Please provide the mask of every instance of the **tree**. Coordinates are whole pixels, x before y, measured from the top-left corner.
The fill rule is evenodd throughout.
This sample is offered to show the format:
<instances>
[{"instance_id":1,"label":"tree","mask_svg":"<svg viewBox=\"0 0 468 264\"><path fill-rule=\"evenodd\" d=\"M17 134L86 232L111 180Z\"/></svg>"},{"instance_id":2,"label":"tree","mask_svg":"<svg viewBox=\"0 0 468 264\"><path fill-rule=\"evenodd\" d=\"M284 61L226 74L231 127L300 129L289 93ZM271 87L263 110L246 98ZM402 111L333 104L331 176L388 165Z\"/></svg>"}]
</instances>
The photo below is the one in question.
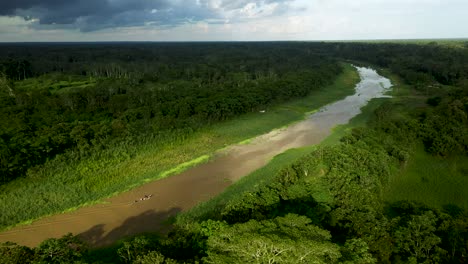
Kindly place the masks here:
<instances>
[{"instance_id":1,"label":"tree","mask_svg":"<svg viewBox=\"0 0 468 264\"><path fill-rule=\"evenodd\" d=\"M458 262L463 263L466 261L466 256L468 256L468 217L463 215L459 215L456 217L450 217L443 222L440 227L442 242L442 247L447 250L449 259L454 263Z\"/></svg>"},{"instance_id":2,"label":"tree","mask_svg":"<svg viewBox=\"0 0 468 264\"><path fill-rule=\"evenodd\" d=\"M178 263L176 261L166 257L160 253L156 251L152 251L145 255L139 256L138 256L134 262L133 260L133 264L174 264Z\"/></svg>"},{"instance_id":3,"label":"tree","mask_svg":"<svg viewBox=\"0 0 468 264\"><path fill-rule=\"evenodd\" d=\"M27 247L18 245L15 243L9 242L5 242L7 243L0 243L0 264L26 264L31 263L31 262L34 258L34 251L31 249Z\"/></svg>"},{"instance_id":4,"label":"tree","mask_svg":"<svg viewBox=\"0 0 468 264\"><path fill-rule=\"evenodd\" d=\"M396 249L400 255L401 254L408 256L408 260L413 261L418 261L436 260L437 254L444 250L436 246L442 241L439 237L435 235L437 218L432 211L428 211L421 215L412 215L410 220L406 224L406 226L401 226L395 231Z\"/></svg>"},{"instance_id":5,"label":"tree","mask_svg":"<svg viewBox=\"0 0 468 264\"><path fill-rule=\"evenodd\" d=\"M137 260L138 256L141 256L148 253L149 252L150 244L150 240L142 236L141 237L137 237L130 241L127 241L123 243L122 247L120 247L117 251L117 253L122 260L126 263L131 263ZM158 256L154 256L155 259L156 258ZM162 263L164 262L159 262Z\"/></svg>"},{"instance_id":6,"label":"tree","mask_svg":"<svg viewBox=\"0 0 468 264\"><path fill-rule=\"evenodd\" d=\"M258 221L252 220L246 223L234 225L221 230L217 233L208 238L208 243L207 257L203 259L207 263L336 263L341 256L338 246L330 242L331 237L328 231L323 230L311 224L311 220L306 217L290 214L283 217L278 217L272 220Z\"/></svg>"},{"instance_id":7,"label":"tree","mask_svg":"<svg viewBox=\"0 0 468 264\"><path fill-rule=\"evenodd\" d=\"M48 239L42 242L35 250L35 256L36 260L40 263L72 263L76 261L79 261L87 250L85 243L81 241L78 237L74 236L70 233L58 239L54 238Z\"/></svg>"},{"instance_id":8,"label":"tree","mask_svg":"<svg viewBox=\"0 0 468 264\"><path fill-rule=\"evenodd\" d=\"M342 260L344 264L351 264L355 263L364 264L368 264L377 263L377 260L369 252L369 247L366 242L361 239L357 238L353 238L348 240L347 240L341 251L343 256Z\"/></svg>"}]
</instances>

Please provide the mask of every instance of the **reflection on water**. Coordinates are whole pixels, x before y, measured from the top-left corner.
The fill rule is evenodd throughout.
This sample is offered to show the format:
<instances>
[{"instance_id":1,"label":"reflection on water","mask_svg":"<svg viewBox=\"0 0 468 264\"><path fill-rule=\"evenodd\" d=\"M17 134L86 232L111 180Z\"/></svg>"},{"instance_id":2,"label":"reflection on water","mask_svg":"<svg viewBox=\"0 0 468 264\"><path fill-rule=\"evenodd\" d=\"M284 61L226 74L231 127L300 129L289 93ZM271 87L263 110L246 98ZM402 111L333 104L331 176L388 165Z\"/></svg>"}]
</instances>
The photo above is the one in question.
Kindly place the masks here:
<instances>
[{"instance_id":1,"label":"reflection on water","mask_svg":"<svg viewBox=\"0 0 468 264\"><path fill-rule=\"evenodd\" d=\"M390 97L385 95L384 95L392 86L390 80L381 76L374 70L368 68L356 67L358 70L361 78L361 82L357 84L354 95L349 96L344 99L323 107L320 111L312 115L309 119L318 122L327 121L327 123L332 122L336 125L346 123L352 118L360 113L360 108L366 105L369 100L375 98ZM324 119L324 118L330 117L330 121Z\"/></svg>"}]
</instances>

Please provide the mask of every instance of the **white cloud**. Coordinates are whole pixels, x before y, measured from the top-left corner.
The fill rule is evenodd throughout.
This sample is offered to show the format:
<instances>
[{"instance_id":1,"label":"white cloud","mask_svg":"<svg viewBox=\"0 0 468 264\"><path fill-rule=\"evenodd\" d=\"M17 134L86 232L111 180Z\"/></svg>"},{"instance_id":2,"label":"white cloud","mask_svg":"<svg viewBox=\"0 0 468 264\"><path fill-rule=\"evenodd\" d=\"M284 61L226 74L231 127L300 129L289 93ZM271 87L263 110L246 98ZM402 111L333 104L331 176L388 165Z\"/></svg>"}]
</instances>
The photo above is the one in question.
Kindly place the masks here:
<instances>
[{"instance_id":1,"label":"white cloud","mask_svg":"<svg viewBox=\"0 0 468 264\"><path fill-rule=\"evenodd\" d=\"M468 37L468 17L465 13L468 8L468 1L456 0L364 0L356 1L334 0L291 0L275 1L263 0L259 1L247 0L228 1L224 0L193 0L191 7L197 6L196 12L203 14L200 8L206 9L206 14L216 14L216 17L200 17L190 18L190 10L174 10L179 15L187 16L186 22L173 27L161 26L156 22L150 21L140 25L102 29L98 31L84 33L72 28L61 28L43 27L39 30L32 27L38 22L26 21L18 17L0 17L0 41L82 41L141 40L155 41L174 40L180 41L219 40L278 40L367 39ZM155 8L146 10L146 14L158 14L159 10ZM187 1L178 0L180 5L175 6L183 7Z\"/></svg>"}]
</instances>

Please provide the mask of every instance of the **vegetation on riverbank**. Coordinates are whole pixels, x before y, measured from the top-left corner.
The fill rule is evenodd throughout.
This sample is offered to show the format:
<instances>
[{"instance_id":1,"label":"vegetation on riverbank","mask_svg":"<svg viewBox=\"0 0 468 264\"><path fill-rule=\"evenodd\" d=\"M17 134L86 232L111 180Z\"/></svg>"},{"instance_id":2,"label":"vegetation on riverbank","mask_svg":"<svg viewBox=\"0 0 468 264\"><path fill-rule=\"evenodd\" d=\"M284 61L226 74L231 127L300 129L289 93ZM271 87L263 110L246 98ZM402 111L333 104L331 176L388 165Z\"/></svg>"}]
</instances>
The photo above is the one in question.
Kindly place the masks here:
<instances>
[{"instance_id":1,"label":"vegetation on riverbank","mask_svg":"<svg viewBox=\"0 0 468 264\"><path fill-rule=\"evenodd\" d=\"M90 138L86 150L72 149L67 153L61 154L42 165L35 166L28 170L27 176L1 186L0 201L0 227L5 228L21 223L25 223L43 216L57 213L93 203L103 198L125 191L149 181L172 175L208 159L212 153L224 147L264 133L302 119L305 113L351 94L355 83L359 80L357 73L350 65L342 65L344 71L329 85L316 87L305 97L281 104L274 104L266 108L265 113L247 113L231 119L195 129L188 127L152 134L145 134L141 131L134 136L126 137L126 140L104 147L102 142ZM137 122L158 122L144 119Z\"/></svg>"},{"instance_id":2,"label":"vegetation on riverbank","mask_svg":"<svg viewBox=\"0 0 468 264\"><path fill-rule=\"evenodd\" d=\"M97 154L119 163L136 153L132 146L144 146L153 141L157 141L160 148L181 140L202 129L247 113L255 113L293 99L304 97L330 84L343 69L336 61L310 53L301 47L292 47L292 53L288 45L251 45L246 52L243 45L231 44L224 46L218 44L192 45L140 45L138 49L126 45L116 46L71 45L31 46L26 44L13 46L3 45L0 51L0 68L2 83L0 90L0 118L5 121L0 124L0 183L6 183L46 166L49 161L58 159L73 163ZM118 157L108 157L107 150L117 148Z\"/></svg>"},{"instance_id":3,"label":"vegetation on riverbank","mask_svg":"<svg viewBox=\"0 0 468 264\"><path fill-rule=\"evenodd\" d=\"M449 191L457 191L459 182L450 180L466 176L466 167L462 165L468 154L468 51L460 50L453 51L438 47L424 47L418 50L419 45L336 43L317 47L328 54L390 67L406 84L392 77L392 81L398 85L394 92L395 98L382 101L376 101L354 122L359 125L366 121L366 125L345 130L338 143L289 151L276 157L277 164L271 164L234 185L221 201L210 207L203 207L181 217L167 237L140 236L124 241L112 248L86 252L78 241L71 241L72 237L47 240L34 250L11 244L0 247L1 253L13 259L53 262L68 261L98 262L103 251L114 258L107 262L138 263L350 263L463 263L467 261L468 214L464 205L466 193L462 191L457 199L444 199ZM403 196L394 189L405 183L417 197ZM427 198L436 185L444 190ZM451 65L454 75L441 65ZM266 177L263 182L256 182L261 177ZM435 52L430 56L425 55L427 51ZM424 175L430 167L432 174ZM48 256L42 252L55 252Z\"/></svg>"}]
</instances>

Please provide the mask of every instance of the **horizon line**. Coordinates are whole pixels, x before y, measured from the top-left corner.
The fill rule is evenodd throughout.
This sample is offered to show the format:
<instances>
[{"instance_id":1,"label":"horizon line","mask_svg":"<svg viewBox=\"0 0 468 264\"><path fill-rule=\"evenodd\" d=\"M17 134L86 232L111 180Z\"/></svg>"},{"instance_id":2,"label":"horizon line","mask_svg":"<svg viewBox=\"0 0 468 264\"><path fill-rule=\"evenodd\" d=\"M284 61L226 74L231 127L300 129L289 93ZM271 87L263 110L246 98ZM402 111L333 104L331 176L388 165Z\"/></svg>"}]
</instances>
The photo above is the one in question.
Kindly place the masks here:
<instances>
[{"instance_id":1,"label":"horizon line","mask_svg":"<svg viewBox=\"0 0 468 264\"><path fill-rule=\"evenodd\" d=\"M456 37L454 38L398 38L388 39L384 38L380 39L338 39L334 40L332 39L310 40L112 40L108 41L104 40L100 40L92 41L94 40L74 41L0 41L0 44L19 44L52 43L60 44L91 43L254 43L277 42L359 42L370 41L368 42L377 41L436 41L440 40L451 41L468 41L468 37Z\"/></svg>"}]
</instances>

